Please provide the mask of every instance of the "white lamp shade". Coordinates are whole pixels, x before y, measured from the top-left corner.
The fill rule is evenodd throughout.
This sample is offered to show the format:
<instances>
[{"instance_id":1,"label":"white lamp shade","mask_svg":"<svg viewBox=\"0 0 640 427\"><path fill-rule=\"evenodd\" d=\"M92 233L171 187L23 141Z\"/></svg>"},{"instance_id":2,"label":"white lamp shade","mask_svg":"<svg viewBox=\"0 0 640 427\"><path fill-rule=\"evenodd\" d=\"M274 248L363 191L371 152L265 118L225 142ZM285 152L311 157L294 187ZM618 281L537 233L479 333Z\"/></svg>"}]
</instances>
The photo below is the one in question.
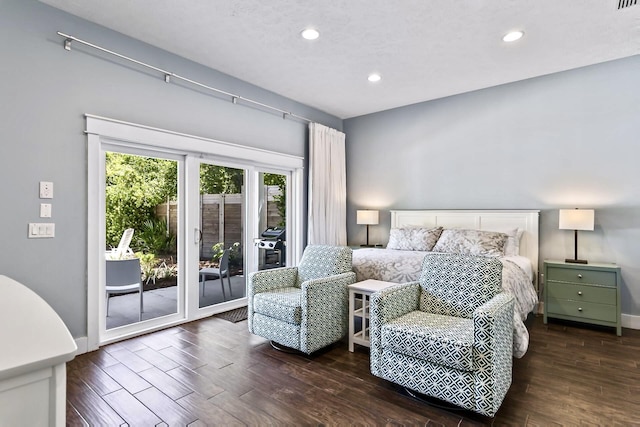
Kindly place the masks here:
<instances>
[{"instance_id":1,"label":"white lamp shade","mask_svg":"<svg viewBox=\"0 0 640 427\"><path fill-rule=\"evenodd\" d=\"M377 225L379 222L379 211L375 210L357 210L357 224L362 225Z\"/></svg>"},{"instance_id":2,"label":"white lamp shade","mask_svg":"<svg viewBox=\"0 0 640 427\"><path fill-rule=\"evenodd\" d=\"M585 230L594 231L594 209L559 209L559 229L580 230Z\"/></svg>"}]
</instances>

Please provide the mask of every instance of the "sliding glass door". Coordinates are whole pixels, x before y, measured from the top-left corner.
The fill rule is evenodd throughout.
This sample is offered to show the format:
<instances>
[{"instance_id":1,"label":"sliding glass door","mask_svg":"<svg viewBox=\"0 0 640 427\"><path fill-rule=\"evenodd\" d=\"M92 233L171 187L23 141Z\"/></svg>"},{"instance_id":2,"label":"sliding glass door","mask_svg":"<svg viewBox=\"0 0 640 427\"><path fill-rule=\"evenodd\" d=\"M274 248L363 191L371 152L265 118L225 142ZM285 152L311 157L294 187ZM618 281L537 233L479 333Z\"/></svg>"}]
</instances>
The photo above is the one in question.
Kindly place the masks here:
<instances>
[{"instance_id":1,"label":"sliding glass door","mask_svg":"<svg viewBox=\"0 0 640 427\"><path fill-rule=\"evenodd\" d=\"M245 288L244 259L245 237L244 226L246 214L246 207L244 190L245 184L245 170L243 169L202 162L199 166L198 227L198 309L240 299L246 297Z\"/></svg>"},{"instance_id":2,"label":"sliding glass door","mask_svg":"<svg viewBox=\"0 0 640 427\"><path fill-rule=\"evenodd\" d=\"M292 173L285 171L269 171L252 167L241 168L219 162L202 160L197 163L198 175L197 226L194 231L197 261L191 260L189 264L198 268L192 270L192 276L197 278L197 307L202 315L221 311L246 304L246 294L247 278L250 272L272 268L282 267L288 265L287 222L293 222L287 213L291 211L288 206L292 197L289 191Z\"/></svg>"},{"instance_id":3,"label":"sliding glass door","mask_svg":"<svg viewBox=\"0 0 640 427\"><path fill-rule=\"evenodd\" d=\"M105 144L103 148L104 174L103 188L104 212L104 246L101 266L104 273L104 288L101 320L102 342L173 322L184 317L183 279L180 275L183 254L178 245L182 240L182 192L181 178L184 168L183 156L173 155L152 150L116 145Z\"/></svg>"},{"instance_id":4,"label":"sliding glass door","mask_svg":"<svg viewBox=\"0 0 640 427\"><path fill-rule=\"evenodd\" d=\"M276 173L268 173L261 171L257 171L258 190L257 188L258 228L260 234L256 239L258 251L256 270L261 270L286 266L287 262L287 199L287 184L290 174L280 172Z\"/></svg>"},{"instance_id":5,"label":"sliding glass door","mask_svg":"<svg viewBox=\"0 0 640 427\"><path fill-rule=\"evenodd\" d=\"M88 153L88 326L87 349L92 351L101 345L246 305L246 288L248 275L255 271L295 264L302 253L302 158L294 157L87 115Z\"/></svg>"}]
</instances>

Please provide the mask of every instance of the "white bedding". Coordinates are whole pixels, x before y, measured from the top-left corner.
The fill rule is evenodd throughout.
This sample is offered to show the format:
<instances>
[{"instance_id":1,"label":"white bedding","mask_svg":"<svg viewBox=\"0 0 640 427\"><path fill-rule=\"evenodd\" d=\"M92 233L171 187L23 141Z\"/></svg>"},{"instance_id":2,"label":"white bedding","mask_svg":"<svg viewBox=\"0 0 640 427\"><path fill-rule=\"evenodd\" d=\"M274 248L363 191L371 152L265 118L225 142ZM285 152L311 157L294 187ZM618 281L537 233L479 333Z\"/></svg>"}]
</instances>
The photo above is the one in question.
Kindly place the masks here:
<instances>
[{"instance_id":1,"label":"white bedding","mask_svg":"<svg viewBox=\"0 0 640 427\"><path fill-rule=\"evenodd\" d=\"M356 274L357 281L371 279L399 283L418 281L421 270L423 258L429 252L392 250L373 248L364 248L353 251L353 269ZM533 275L533 270L529 259L521 256L500 257L503 264L503 288L514 295L515 302L514 313L514 356L520 358L526 353L529 341L528 331L523 322L538 302L537 294L532 283Z\"/></svg>"}]
</instances>

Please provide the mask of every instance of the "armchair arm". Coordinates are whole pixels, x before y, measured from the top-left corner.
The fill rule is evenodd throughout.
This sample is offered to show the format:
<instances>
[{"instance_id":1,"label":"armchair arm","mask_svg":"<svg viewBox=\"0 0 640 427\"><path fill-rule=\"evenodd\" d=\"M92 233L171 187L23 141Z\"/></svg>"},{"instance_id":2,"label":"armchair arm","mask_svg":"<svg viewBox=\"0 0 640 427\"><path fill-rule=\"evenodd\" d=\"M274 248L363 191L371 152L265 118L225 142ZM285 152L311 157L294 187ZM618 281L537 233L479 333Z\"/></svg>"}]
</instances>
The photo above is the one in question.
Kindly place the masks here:
<instances>
[{"instance_id":1,"label":"armchair arm","mask_svg":"<svg viewBox=\"0 0 640 427\"><path fill-rule=\"evenodd\" d=\"M329 289L338 289L341 291L349 288L345 288L350 284L355 283L355 272L347 272L339 274L315 279L307 280L301 284L301 287L303 295L303 299L314 294L321 294L330 293Z\"/></svg>"},{"instance_id":2,"label":"armchair arm","mask_svg":"<svg viewBox=\"0 0 640 427\"><path fill-rule=\"evenodd\" d=\"M489 301L476 309L473 314L474 332L473 357L475 375L479 377L476 382L476 396L493 396L493 399L477 399L478 405L485 405L480 412L489 413L495 413L498 409L511 384L512 376L513 350L513 327L514 297L510 293L502 292L494 297Z\"/></svg>"},{"instance_id":3,"label":"armchair arm","mask_svg":"<svg viewBox=\"0 0 640 427\"><path fill-rule=\"evenodd\" d=\"M283 267L272 269L259 271L251 273L249 277L249 296L259 293L280 288L295 286L296 284L297 272L297 267Z\"/></svg>"},{"instance_id":4,"label":"armchair arm","mask_svg":"<svg viewBox=\"0 0 640 427\"><path fill-rule=\"evenodd\" d=\"M372 294L370 301L370 362L372 374L378 375L382 354L381 329L384 324L410 312L419 309L419 304L420 286L417 281L393 286Z\"/></svg>"},{"instance_id":5,"label":"armchair arm","mask_svg":"<svg viewBox=\"0 0 640 427\"><path fill-rule=\"evenodd\" d=\"M301 350L308 354L341 339L348 331L348 285L355 283L355 273L347 272L331 276L306 281L301 284L301 296L302 316L300 338Z\"/></svg>"},{"instance_id":6,"label":"armchair arm","mask_svg":"<svg viewBox=\"0 0 640 427\"><path fill-rule=\"evenodd\" d=\"M297 267L283 267L279 268L254 272L249 275L249 281L247 289L248 321L248 330L253 333L253 299L256 294L280 288L295 286L297 277Z\"/></svg>"},{"instance_id":7,"label":"armchair arm","mask_svg":"<svg viewBox=\"0 0 640 427\"><path fill-rule=\"evenodd\" d=\"M510 354L512 350L513 334L513 321L514 299L513 295L509 293L503 292L498 294L473 312L474 332L474 347L480 350L486 350L496 353L496 346L500 346L506 348Z\"/></svg>"}]
</instances>

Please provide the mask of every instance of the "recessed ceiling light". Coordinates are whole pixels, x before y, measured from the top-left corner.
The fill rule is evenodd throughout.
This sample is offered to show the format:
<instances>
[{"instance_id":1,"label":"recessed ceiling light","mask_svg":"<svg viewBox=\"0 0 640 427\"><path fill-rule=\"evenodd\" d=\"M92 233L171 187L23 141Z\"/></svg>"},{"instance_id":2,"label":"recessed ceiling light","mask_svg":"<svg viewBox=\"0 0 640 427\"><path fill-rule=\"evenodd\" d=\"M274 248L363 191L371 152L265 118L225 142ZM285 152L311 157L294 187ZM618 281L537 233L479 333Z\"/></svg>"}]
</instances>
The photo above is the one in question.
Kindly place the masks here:
<instances>
[{"instance_id":1,"label":"recessed ceiling light","mask_svg":"<svg viewBox=\"0 0 640 427\"><path fill-rule=\"evenodd\" d=\"M368 76L368 81L371 82L377 82L381 80L381 76L379 74L373 73Z\"/></svg>"},{"instance_id":2,"label":"recessed ceiling light","mask_svg":"<svg viewBox=\"0 0 640 427\"><path fill-rule=\"evenodd\" d=\"M523 31L513 31L504 35L502 39L506 42L512 42L518 40L523 37L524 33Z\"/></svg>"},{"instance_id":3,"label":"recessed ceiling light","mask_svg":"<svg viewBox=\"0 0 640 427\"><path fill-rule=\"evenodd\" d=\"M314 40L318 38L320 34L317 30L310 28L309 28L302 31L301 34L304 39L310 40Z\"/></svg>"}]
</instances>

